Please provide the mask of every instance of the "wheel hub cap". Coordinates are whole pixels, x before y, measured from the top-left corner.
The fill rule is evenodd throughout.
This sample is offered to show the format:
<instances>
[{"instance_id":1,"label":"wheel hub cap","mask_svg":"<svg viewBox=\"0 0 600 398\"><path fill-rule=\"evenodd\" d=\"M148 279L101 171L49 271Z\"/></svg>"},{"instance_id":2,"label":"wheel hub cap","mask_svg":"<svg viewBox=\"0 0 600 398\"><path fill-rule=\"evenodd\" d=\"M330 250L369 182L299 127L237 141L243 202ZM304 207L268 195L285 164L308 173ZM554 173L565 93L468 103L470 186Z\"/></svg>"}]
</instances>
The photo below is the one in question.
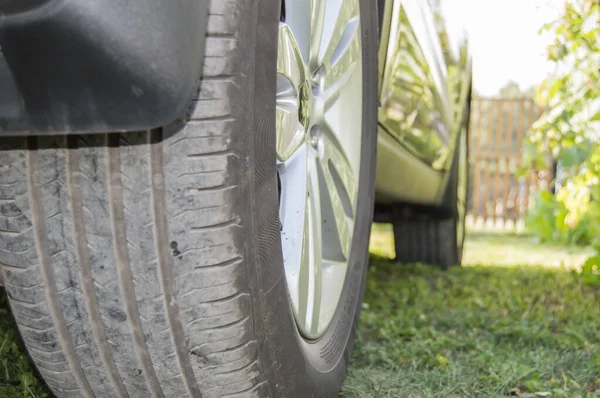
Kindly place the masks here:
<instances>
[{"instance_id":1,"label":"wheel hub cap","mask_svg":"<svg viewBox=\"0 0 600 398\"><path fill-rule=\"evenodd\" d=\"M354 227L359 175L362 123L362 57L358 0L286 0L285 4L286 16L279 29L277 69L277 167L281 183L280 202L281 237L285 271L292 306L298 329L306 339L317 339L324 333L331 322L341 297L347 270Z\"/></svg>"}]
</instances>

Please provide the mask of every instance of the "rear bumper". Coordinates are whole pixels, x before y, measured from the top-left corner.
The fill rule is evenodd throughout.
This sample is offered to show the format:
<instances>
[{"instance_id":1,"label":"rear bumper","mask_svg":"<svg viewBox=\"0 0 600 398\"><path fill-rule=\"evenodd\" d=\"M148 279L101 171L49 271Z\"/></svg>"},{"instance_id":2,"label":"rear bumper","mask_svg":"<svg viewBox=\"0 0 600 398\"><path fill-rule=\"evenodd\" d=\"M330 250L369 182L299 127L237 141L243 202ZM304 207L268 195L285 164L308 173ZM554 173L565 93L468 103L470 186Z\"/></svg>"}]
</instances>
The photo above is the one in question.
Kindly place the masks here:
<instances>
[{"instance_id":1,"label":"rear bumper","mask_svg":"<svg viewBox=\"0 0 600 398\"><path fill-rule=\"evenodd\" d=\"M0 0L0 129L0 135L16 135L58 133L76 133L143 130L162 126L184 115L197 87L201 71L207 16L207 0Z\"/></svg>"}]
</instances>

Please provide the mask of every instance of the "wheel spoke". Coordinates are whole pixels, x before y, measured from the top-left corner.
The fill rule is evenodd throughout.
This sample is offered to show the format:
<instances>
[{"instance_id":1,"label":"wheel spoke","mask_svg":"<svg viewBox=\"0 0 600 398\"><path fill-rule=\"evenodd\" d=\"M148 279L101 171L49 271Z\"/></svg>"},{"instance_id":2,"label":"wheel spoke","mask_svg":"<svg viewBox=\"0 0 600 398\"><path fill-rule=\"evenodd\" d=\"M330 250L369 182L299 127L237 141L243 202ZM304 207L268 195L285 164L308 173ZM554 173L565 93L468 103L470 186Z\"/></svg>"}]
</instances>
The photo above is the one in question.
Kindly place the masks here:
<instances>
[{"instance_id":1,"label":"wheel spoke","mask_svg":"<svg viewBox=\"0 0 600 398\"><path fill-rule=\"evenodd\" d=\"M328 0L285 0L285 24L289 25L297 40L299 50L306 64L314 69L318 58L324 22L326 4Z\"/></svg>"},{"instance_id":2,"label":"wheel spoke","mask_svg":"<svg viewBox=\"0 0 600 398\"><path fill-rule=\"evenodd\" d=\"M278 173L281 181L280 206L281 238L282 250L285 261L286 273L288 280L288 286L294 309L298 311L299 286L298 282L302 261L302 251L298 249L303 247L304 232L306 228L305 215L307 184L307 146L302 144L289 160L278 165Z\"/></svg>"},{"instance_id":3,"label":"wheel spoke","mask_svg":"<svg viewBox=\"0 0 600 398\"><path fill-rule=\"evenodd\" d=\"M290 26L281 22L279 26L278 45L277 70L278 75L284 76L290 81L292 86L296 91L300 85L305 79L304 64L302 56L295 37L292 33Z\"/></svg>"},{"instance_id":4,"label":"wheel spoke","mask_svg":"<svg viewBox=\"0 0 600 398\"><path fill-rule=\"evenodd\" d=\"M335 144L332 148L339 148L340 154L344 154L347 162L351 165L356 165L360 164L361 140L362 126L362 113L353 111L362 107L362 65L358 63L332 85L326 87L322 97L324 102L324 119L323 124L326 130L332 132L332 140ZM333 163L339 168L337 159L334 158ZM358 173L357 169L348 168L351 172ZM345 178L345 174L339 170L341 176Z\"/></svg>"},{"instance_id":5,"label":"wheel spoke","mask_svg":"<svg viewBox=\"0 0 600 398\"><path fill-rule=\"evenodd\" d=\"M280 162L286 161L298 148L304 140L304 127L299 121L298 114L298 110L295 99L281 96L277 98L276 107L276 145L277 157Z\"/></svg>"},{"instance_id":6,"label":"wheel spoke","mask_svg":"<svg viewBox=\"0 0 600 398\"><path fill-rule=\"evenodd\" d=\"M338 300L342 293L347 266L347 261L334 261L327 259L323 259L322 266L322 277L323 281L330 281L326 286L322 294L322 299L321 318L320 323L321 325L333 316L336 309L336 305L331 305ZM335 280L335 283L330 282Z\"/></svg>"},{"instance_id":7,"label":"wheel spoke","mask_svg":"<svg viewBox=\"0 0 600 398\"><path fill-rule=\"evenodd\" d=\"M325 77L323 83L324 90L323 97L325 108L329 109L333 103L338 99L343 89L347 87L353 76L357 76L360 72L361 56L360 43L360 39L358 27L358 19L348 25L348 29L344 38L344 43L341 43L334 54L333 61L329 64L325 63Z\"/></svg>"},{"instance_id":8,"label":"wheel spoke","mask_svg":"<svg viewBox=\"0 0 600 398\"><path fill-rule=\"evenodd\" d=\"M356 63L348 65L348 69L336 75L336 71L327 73L324 86L323 99L324 107L325 111L328 111L338 99L342 91L348 88L348 84L351 80L357 69L359 69L357 64Z\"/></svg>"},{"instance_id":9,"label":"wheel spoke","mask_svg":"<svg viewBox=\"0 0 600 398\"><path fill-rule=\"evenodd\" d=\"M321 306L322 288L322 246L321 226L322 222L320 190L317 169L317 157L313 154L309 154L307 169L307 191L305 213L305 224L302 247L302 258L299 279L299 315L305 322L305 330L312 334L318 333Z\"/></svg>"},{"instance_id":10,"label":"wheel spoke","mask_svg":"<svg viewBox=\"0 0 600 398\"><path fill-rule=\"evenodd\" d=\"M327 1L311 0L311 37L308 64L314 71L320 64L319 56L322 40L325 19L326 5Z\"/></svg>"},{"instance_id":11,"label":"wheel spoke","mask_svg":"<svg viewBox=\"0 0 600 398\"><path fill-rule=\"evenodd\" d=\"M348 46L352 39L356 34L359 19L358 14L358 2L350 0L328 0L322 2L326 4L323 19L321 37L319 41L319 47L318 64L324 64L327 68L331 67Z\"/></svg>"},{"instance_id":12,"label":"wheel spoke","mask_svg":"<svg viewBox=\"0 0 600 398\"><path fill-rule=\"evenodd\" d=\"M302 58L295 39L290 29L286 24L280 23L279 30L277 69L276 127L277 135L277 157L280 162L287 160L303 141L304 127L300 122L298 102L298 92L305 79L305 70Z\"/></svg>"},{"instance_id":13,"label":"wheel spoke","mask_svg":"<svg viewBox=\"0 0 600 398\"><path fill-rule=\"evenodd\" d=\"M322 138L323 142L323 151L322 162L324 166L327 165L329 169L333 166L338 177L337 179L336 186L342 188L346 195L351 208L353 209L355 205L356 189L356 181L353 168L337 133L327 124L323 130ZM348 217L352 217L353 211L348 210ZM337 184L341 182L341 187Z\"/></svg>"},{"instance_id":14,"label":"wheel spoke","mask_svg":"<svg viewBox=\"0 0 600 398\"><path fill-rule=\"evenodd\" d=\"M325 129L322 136L323 140L323 149L324 155L321 160L320 168L323 174L324 184L327 194L321 196L329 198L329 206L324 206L324 219L326 228L334 225L342 256L343 259L348 259L351 242L351 233L353 225L356 193L356 183L350 163L341 145L336 136L331 129Z\"/></svg>"}]
</instances>

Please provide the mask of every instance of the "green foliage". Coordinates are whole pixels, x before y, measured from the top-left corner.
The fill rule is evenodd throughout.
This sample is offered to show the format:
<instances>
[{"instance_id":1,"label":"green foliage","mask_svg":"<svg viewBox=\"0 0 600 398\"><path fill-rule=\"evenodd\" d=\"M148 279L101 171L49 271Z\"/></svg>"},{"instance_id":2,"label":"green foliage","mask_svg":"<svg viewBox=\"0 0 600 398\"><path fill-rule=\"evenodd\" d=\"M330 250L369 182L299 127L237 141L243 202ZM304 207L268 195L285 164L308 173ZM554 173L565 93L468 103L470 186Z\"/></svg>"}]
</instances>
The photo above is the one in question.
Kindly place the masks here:
<instances>
[{"instance_id":1,"label":"green foliage","mask_svg":"<svg viewBox=\"0 0 600 398\"><path fill-rule=\"evenodd\" d=\"M538 191L533 195L535 204L534 208L529 212L525 218L526 225L529 232L538 237L541 242L551 242L569 245L588 245L592 243L592 220L588 213L584 212L576 219L568 209L563 200L560 200L548 191Z\"/></svg>"},{"instance_id":2,"label":"green foliage","mask_svg":"<svg viewBox=\"0 0 600 398\"><path fill-rule=\"evenodd\" d=\"M583 264L581 273L584 283L591 285L600 286L600 255L595 255L587 259L587 261Z\"/></svg>"},{"instance_id":3,"label":"green foliage","mask_svg":"<svg viewBox=\"0 0 600 398\"><path fill-rule=\"evenodd\" d=\"M524 90L522 90L518 83L514 81L510 80L498 91L497 97L505 99L514 98L533 98L535 94L535 87L530 87Z\"/></svg>"},{"instance_id":4,"label":"green foliage","mask_svg":"<svg viewBox=\"0 0 600 398\"><path fill-rule=\"evenodd\" d=\"M537 92L537 100L546 110L533 127L525 154L527 164L534 168L544 162L546 157L551 156L560 161L563 172L559 182L561 187L555 198L542 195L536 198L536 208L527 219L532 232L544 240L553 240L571 243L600 245L598 240L600 229L600 14L600 4L593 0L567 0L563 14L559 19L547 25L542 29L552 33L555 39L548 49L548 58L556 64L556 72L543 83Z\"/></svg>"},{"instance_id":5,"label":"green foliage","mask_svg":"<svg viewBox=\"0 0 600 398\"><path fill-rule=\"evenodd\" d=\"M547 25L542 29L552 32L555 37L554 43L548 48L548 59L556 63L556 72L541 85L537 98L541 105L547 106L547 110L534 127L535 133L532 142L540 144L555 155L559 155L561 148L581 145L586 146L598 139L598 133L591 126L600 119L600 4L591 0L571 0L565 2L565 10L561 18Z\"/></svg>"}]
</instances>

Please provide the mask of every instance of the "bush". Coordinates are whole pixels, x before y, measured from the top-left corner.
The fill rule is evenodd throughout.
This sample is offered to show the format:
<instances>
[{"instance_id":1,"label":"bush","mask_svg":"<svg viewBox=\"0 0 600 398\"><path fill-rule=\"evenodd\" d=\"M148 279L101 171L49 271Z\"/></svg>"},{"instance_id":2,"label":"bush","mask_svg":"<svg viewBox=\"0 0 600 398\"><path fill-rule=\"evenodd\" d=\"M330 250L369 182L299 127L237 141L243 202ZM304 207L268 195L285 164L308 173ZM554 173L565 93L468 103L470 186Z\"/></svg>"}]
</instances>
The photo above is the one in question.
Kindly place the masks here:
<instances>
[{"instance_id":1,"label":"bush","mask_svg":"<svg viewBox=\"0 0 600 398\"><path fill-rule=\"evenodd\" d=\"M526 221L531 232L544 241L580 244L591 244L598 252L598 256L592 257L586 267L586 274L597 273L600 268L600 3L594 0L565 0L564 11L558 19L542 28L554 34L554 40L548 49L548 59L556 64L556 72L543 82L537 93L537 102L546 108L544 113L533 126L525 152L526 164L533 168L539 164L543 164L546 157L550 156L560 161L564 167L559 182L560 188L555 197L547 192L537 194L536 204Z\"/></svg>"},{"instance_id":2,"label":"bush","mask_svg":"<svg viewBox=\"0 0 600 398\"><path fill-rule=\"evenodd\" d=\"M592 244L593 234L593 221L587 212L582 212L579 217L569 210L563 201L559 199L563 190L557 196L552 195L549 191L539 191L534 194L534 207L529 212L525 219L526 225L530 233L539 238L541 242L582 245L588 245Z\"/></svg>"}]
</instances>

